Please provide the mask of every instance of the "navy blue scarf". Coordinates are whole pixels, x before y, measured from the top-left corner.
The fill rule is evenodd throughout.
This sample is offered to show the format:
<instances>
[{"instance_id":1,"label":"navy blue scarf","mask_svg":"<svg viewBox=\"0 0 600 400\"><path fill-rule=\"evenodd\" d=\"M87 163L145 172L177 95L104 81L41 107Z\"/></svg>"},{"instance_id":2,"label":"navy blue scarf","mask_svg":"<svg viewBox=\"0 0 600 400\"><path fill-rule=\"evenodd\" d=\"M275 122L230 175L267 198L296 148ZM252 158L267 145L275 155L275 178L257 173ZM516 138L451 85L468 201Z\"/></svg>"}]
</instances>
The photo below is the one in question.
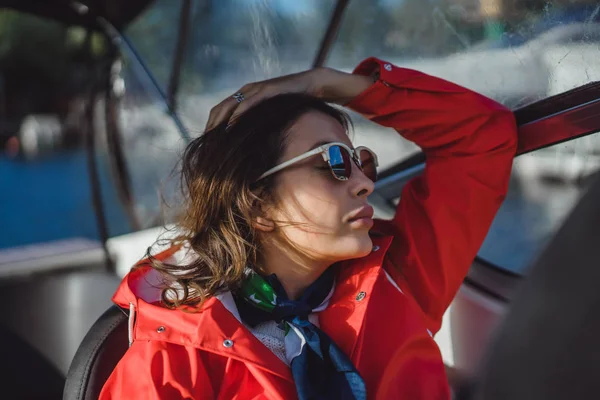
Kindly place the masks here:
<instances>
[{"instance_id":1,"label":"navy blue scarf","mask_svg":"<svg viewBox=\"0 0 600 400\"><path fill-rule=\"evenodd\" d=\"M242 321L252 327L266 321L276 321L289 334L300 333L306 342L299 355L291 361L291 370L300 400L327 399L366 399L366 388L363 380L349 358L323 331L309 321L308 317L314 309L323 303L329 294L334 284L334 270L330 268L306 290L300 299L296 301L288 299L285 291L275 275L263 278L253 273L242 286L242 289L234 296ZM296 332L289 332L290 328Z\"/></svg>"}]
</instances>

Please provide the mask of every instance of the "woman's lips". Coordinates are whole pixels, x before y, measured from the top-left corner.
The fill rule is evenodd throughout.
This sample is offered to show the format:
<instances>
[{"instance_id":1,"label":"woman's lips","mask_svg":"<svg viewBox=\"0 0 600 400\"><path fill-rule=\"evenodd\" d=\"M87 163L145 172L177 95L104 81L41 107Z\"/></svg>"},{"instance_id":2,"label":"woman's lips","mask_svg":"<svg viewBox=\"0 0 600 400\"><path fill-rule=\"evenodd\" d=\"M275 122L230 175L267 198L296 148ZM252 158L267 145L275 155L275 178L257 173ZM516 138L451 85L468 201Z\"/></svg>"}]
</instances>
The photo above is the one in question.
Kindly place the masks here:
<instances>
[{"instance_id":1,"label":"woman's lips","mask_svg":"<svg viewBox=\"0 0 600 400\"><path fill-rule=\"evenodd\" d=\"M373 221L374 209L370 205L366 205L351 213L347 220L350 225L355 228L371 228L373 225Z\"/></svg>"},{"instance_id":2,"label":"woman's lips","mask_svg":"<svg viewBox=\"0 0 600 400\"><path fill-rule=\"evenodd\" d=\"M349 223L352 228L359 229L369 229L373 226L374 222L372 218L366 217L363 217L355 219L349 221Z\"/></svg>"}]
</instances>

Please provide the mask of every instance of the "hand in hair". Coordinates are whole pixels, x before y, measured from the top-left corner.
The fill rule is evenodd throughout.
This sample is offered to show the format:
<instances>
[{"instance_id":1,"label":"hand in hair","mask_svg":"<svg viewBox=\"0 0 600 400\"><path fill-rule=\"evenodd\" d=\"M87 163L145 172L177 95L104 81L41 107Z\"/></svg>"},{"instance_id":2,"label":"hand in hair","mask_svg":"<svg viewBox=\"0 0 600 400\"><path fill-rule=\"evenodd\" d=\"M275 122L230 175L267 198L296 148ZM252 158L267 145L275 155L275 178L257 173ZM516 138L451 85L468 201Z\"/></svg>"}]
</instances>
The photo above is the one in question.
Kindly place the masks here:
<instances>
[{"instance_id":1,"label":"hand in hair","mask_svg":"<svg viewBox=\"0 0 600 400\"><path fill-rule=\"evenodd\" d=\"M211 109L205 130L209 130L225 121L233 121L242 113L263 99L284 93L306 93L330 102L342 105L349 102L373 83L372 77L351 74L328 68L318 68L283 76L272 79L246 84L238 92L243 95L244 99L241 103L234 97L230 96Z\"/></svg>"}]
</instances>

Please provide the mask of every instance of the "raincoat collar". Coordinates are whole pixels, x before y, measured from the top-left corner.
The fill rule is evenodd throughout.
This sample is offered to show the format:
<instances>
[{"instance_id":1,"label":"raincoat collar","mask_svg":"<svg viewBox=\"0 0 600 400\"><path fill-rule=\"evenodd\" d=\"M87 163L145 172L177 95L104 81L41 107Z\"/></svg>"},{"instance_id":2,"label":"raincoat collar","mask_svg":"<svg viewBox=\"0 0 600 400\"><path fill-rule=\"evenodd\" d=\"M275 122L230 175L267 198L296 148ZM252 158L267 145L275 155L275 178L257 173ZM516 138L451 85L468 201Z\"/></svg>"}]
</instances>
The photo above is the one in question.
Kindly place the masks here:
<instances>
[{"instance_id":1,"label":"raincoat collar","mask_svg":"<svg viewBox=\"0 0 600 400\"><path fill-rule=\"evenodd\" d=\"M143 262L124 278L112 300L118 305L132 311L130 327L130 341L141 340L163 341L196 348L254 365L289 381L293 381L289 368L271 351L254 336L241 322L232 295L228 292L207 300L200 309L174 310L166 308L160 301L161 275ZM392 240L390 236L373 236L373 251L365 257L340 263L336 267L336 287L328 307L319 314L320 326L336 343L342 350L352 358L355 353L360 350L358 340L375 282L379 277L384 256ZM182 249L172 248L156 256L159 259L166 260Z\"/></svg>"}]
</instances>

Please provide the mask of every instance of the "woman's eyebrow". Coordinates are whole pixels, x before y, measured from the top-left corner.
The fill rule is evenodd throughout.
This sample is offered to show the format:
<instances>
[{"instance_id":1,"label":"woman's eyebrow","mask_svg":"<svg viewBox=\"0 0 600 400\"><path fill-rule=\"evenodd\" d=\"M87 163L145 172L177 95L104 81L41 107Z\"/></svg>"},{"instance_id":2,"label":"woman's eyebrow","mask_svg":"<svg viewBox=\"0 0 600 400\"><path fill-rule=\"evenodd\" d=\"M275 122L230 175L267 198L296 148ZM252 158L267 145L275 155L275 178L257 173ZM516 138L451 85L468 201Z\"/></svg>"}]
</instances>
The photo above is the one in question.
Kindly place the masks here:
<instances>
[{"instance_id":1,"label":"woman's eyebrow","mask_svg":"<svg viewBox=\"0 0 600 400\"><path fill-rule=\"evenodd\" d=\"M329 141L323 140L321 141L320 141L311 146L307 151L313 150L314 149L320 146L328 144L334 142L330 140Z\"/></svg>"},{"instance_id":2,"label":"woman's eyebrow","mask_svg":"<svg viewBox=\"0 0 600 400\"><path fill-rule=\"evenodd\" d=\"M338 140L323 140L316 143L307 150L308 151L312 150L320 146L332 143L340 143L340 141ZM348 147L354 150L354 146L350 145Z\"/></svg>"}]
</instances>

